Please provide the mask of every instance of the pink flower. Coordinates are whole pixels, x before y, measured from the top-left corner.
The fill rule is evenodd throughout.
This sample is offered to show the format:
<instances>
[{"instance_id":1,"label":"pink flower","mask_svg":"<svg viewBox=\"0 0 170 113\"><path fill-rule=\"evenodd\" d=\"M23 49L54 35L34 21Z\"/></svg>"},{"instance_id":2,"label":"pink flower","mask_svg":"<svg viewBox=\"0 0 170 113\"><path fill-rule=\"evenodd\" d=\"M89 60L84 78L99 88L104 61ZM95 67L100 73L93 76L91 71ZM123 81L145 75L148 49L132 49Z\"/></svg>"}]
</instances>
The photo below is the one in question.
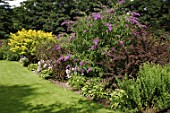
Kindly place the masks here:
<instances>
[{"instance_id":1,"label":"pink flower","mask_svg":"<svg viewBox=\"0 0 170 113\"><path fill-rule=\"evenodd\" d=\"M123 45L123 41L120 40L119 43L121 45Z\"/></svg>"},{"instance_id":2,"label":"pink flower","mask_svg":"<svg viewBox=\"0 0 170 113\"><path fill-rule=\"evenodd\" d=\"M97 47L94 45L93 45L91 46L91 50L93 50Z\"/></svg>"},{"instance_id":3,"label":"pink flower","mask_svg":"<svg viewBox=\"0 0 170 113\"><path fill-rule=\"evenodd\" d=\"M91 70L92 72L92 68L88 68L87 72L88 74Z\"/></svg>"},{"instance_id":4,"label":"pink flower","mask_svg":"<svg viewBox=\"0 0 170 113\"><path fill-rule=\"evenodd\" d=\"M98 44L99 40L99 38L95 38L93 41L95 46Z\"/></svg>"},{"instance_id":5,"label":"pink flower","mask_svg":"<svg viewBox=\"0 0 170 113\"><path fill-rule=\"evenodd\" d=\"M82 61L78 64L81 66L83 66L83 61Z\"/></svg>"}]
</instances>

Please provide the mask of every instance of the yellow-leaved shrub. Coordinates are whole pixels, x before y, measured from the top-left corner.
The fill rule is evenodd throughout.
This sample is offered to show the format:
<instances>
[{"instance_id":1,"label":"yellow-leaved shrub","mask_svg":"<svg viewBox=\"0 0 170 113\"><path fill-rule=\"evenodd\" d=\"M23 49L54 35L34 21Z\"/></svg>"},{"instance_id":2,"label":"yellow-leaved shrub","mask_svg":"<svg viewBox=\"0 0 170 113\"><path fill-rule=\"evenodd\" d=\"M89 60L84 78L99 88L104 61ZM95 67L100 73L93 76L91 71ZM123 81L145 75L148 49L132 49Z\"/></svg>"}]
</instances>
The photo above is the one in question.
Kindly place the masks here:
<instances>
[{"instance_id":1,"label":"yellow-leaved shrub","mask_svg":"<svg viewBox=\"0 0 170 113\"><path fill-rule=\"evenodd\" d=\"M51 34L53 33L48 33L40 30L36 31L38 30L30 30L32 29L28 30L23 29L14 34L12 32L10 35L9 43L8 43L10 47L10 51L11 49L12 51L28 57L33 56L35 55L36 49L38 45L48 41L53 41L51 42L55 41L55 39L53 35Z\"/></svg>"}]
</instances>

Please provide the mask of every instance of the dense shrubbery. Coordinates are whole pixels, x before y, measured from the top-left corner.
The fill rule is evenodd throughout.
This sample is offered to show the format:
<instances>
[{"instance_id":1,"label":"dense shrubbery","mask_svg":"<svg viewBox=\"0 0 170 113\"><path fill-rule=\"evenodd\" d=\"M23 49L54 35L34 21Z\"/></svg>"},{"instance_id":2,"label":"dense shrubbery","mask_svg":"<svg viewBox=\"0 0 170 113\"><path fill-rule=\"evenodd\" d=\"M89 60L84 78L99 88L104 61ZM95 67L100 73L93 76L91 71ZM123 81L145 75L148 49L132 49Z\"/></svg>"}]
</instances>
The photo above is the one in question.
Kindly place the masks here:
<instances>
[{"instance_id":1,"label":"dense shrubbery","mask_svg":"<svg viewBox=\"0 0 170 113\"><path fill-rule=\"evenodd\" d=\"M125 112L133 111L134 112L138 111L145 112L157 112L170 106L170 89L169 91L170 83L170 74L169 69L170 71L170 66L168 65L163 67L159 65L149 64L144 64L143 68L142 66L138 74L138 78L136 79L131 79L125 78L122 80L118 80L118 85L120 89L118 90L113 91L113 92L111 95L112 99L110 100L112 101L111 104L113 108L119 108ZM119 99L118 101L116 100Z\"/></svg>"},{"instance_id":2,"label":"dense shrubbery","mask_svg":"<svg viewBox=\"0 0 170 113\"><path fill-rule=\"evenodd\" d=\"M11 34L11 39L9 39L9 46L5 46L5 51L10 49L11 50L16 53L22 55L21 62L31 70L37 73L40 77L47 78L51 78L59 80L68 80L68 83L74 88L81 91L83 95L97 101L109 101L113 109L120 109L124 112L144 112L148 110L159 111L170 106L170 98L168 86L170 88L169 77L169 65L165 65L170 62L170 40L164 36L159 37L149 32L146 32L147 27L139 22L139 18L143 13L140 14L132 11L127 14L128 11L119 12L116 10L126 6L120 6L126 1L122 0L112 9L103 8L103 11L93 13L87 16L81 18L77 18L75 22L66 20L60 25L68 26L68 30L72 32L68 34L64 33L59 35L54 39L52 33L46 33L42 31L28 30L23 29L15 34ZM4 58L3 45L0 50L0 57ZM27 65L30 63L38 63L34 64ZM147 62L152 64L144 64ZM5 55L12 57L12 55ZM119 79L117 82L115 78ZM162 67L163 65L167 66Z\"/></svg>"}]
</instances>

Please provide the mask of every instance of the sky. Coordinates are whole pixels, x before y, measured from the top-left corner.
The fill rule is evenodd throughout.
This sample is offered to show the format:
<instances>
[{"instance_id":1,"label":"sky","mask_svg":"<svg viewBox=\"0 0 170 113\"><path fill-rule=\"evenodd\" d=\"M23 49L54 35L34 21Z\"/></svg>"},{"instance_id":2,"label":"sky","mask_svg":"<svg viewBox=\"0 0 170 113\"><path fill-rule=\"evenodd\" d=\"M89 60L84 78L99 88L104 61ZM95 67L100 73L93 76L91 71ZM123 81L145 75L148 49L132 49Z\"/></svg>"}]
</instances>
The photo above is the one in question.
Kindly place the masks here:
<instances>
[{"instance_id":1,"label":"sky","mask_svg":"<svg viewBox=\"0 0 170 113\"><path fill-rule=\"evenodd\" d=\"M21 4L19 3L27 0L14 0L12 1L8 1L8 2L11 6L15 6L13 5L18 6Z\"/></svg>"}]
</instances>

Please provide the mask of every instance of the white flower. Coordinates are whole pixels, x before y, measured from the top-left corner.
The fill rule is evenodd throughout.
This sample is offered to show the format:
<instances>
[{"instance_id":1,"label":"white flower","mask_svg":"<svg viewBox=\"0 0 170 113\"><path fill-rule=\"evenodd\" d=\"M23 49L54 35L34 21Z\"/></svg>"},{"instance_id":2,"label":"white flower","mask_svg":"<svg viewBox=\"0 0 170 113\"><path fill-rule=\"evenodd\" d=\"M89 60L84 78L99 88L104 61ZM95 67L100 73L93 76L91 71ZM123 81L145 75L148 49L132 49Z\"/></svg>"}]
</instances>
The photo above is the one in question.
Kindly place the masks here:
<instances>
[{"instance_id":1,"label":"white flower","mask_svg":"<svg viewBox=\"0 0 170 113\"><path fill-rule=\"evenodd\" d=\"M147 11L147 7L145 7L144 10Z\"/></svg>"},{"instance_id":2,"label":"white flower","mask_svg":"<svg viewBox=\"0 0 170 113\"><path fill-rule=\"evenodd\" d=\"M70 70L74 71L77 69L73 68Z\"/></svg>"},{"instance_id":3,"label":"white flower","mask_svg":"<svg viewBox=\"0 0 170 113\"><path fill-rule=\"evenodd\" d=\"M47 66L47 64L45 64L44 63L43 68L46 68Z\"/></svg>"},{"instance_id":4,"label":"white flower","mask_svg":"<svg viewBox=\"0 0 170 113\"><path fill-rule=\"evenodd\" d=\"M67 78L68 78L72 77L70 75L71 71L68 69L66 69L66 74Z\"/></svg>"},{"instance_id":5,"label":"white flower","mask_svg":"<svg viewBox=\"0 0 170 113\"><path fill-rule=\"evenodd\" d=\"M135 0L130 0L132 2Z\"/></svg>"},{"instance_id":6,"label":"white flower","mask_svg":"<svg viewBox=\"0 0 170 113\"><path fill-rule=\"evenodd\" d=\"M129 11L128 13L127 11L127 15L130 15Z\"/></svg>"},{"instance_id":7,"label":"white flower","mask_svg":"<svg viewBox=\"0 0 170 113\"><path fill-rule=\"evenodd\" d=\"M70 74L71 71L68 69L66 69L66 74Z\"/></svg>"}]
</instances>

